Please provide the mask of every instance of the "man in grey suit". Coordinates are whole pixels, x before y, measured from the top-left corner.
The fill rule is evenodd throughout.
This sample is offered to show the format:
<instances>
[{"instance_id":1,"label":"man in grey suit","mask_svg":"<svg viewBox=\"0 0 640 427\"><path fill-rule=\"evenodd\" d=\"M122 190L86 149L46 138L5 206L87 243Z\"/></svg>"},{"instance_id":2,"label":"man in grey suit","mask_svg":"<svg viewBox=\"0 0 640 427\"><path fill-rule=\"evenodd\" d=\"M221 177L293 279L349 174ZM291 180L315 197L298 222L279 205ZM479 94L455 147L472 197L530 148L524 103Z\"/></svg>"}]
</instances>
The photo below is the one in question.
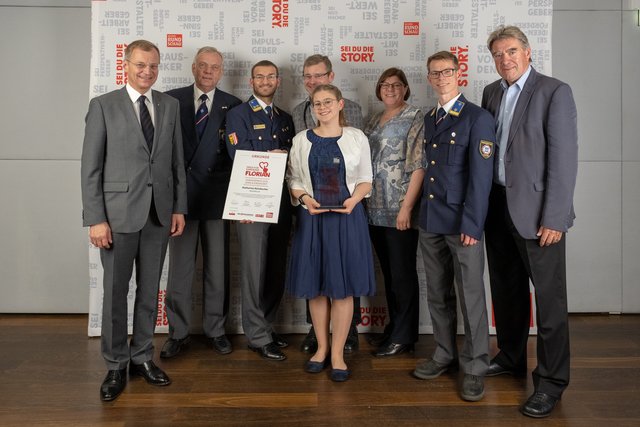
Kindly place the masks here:
<instances>
[{"instance_id":1,"label":"man in grey suit","mask_svg":"<svg viewBox=\"0 0 640 427\"><path fill-rule=\"evenodd\" d=\"M203 260L203 300L202 304L203 332L212 341L214 349L221 354L232 353L232 346L225 334L225 324L229 302L229 225L222 217L232 165L224 139L227 112L242 101L216 87L224 72L222 54L215 48L207 46L198 50L192 65L195 84L166 92L180 101L180 112L187 185L188 212L184 231L181 236L171 240L169 247L170 254L166 304L169 324L169 339L165 342L160 357L165 358L175 357L188 343L192 306L192 286L195 270L198 242L201 244Z\"/></svg>"},{"instance_id":2,"label":"man in grey suit","mask_svg":"<svg viewBox=\"0 0 640 427\"><path fill-rule=\"evenodd\" d=\"M158 76L159 49L147 40L137 40L126 46L124 67L128 81L126 87L92 99L87 113L81 163L81 184L83 207L83 226L89 226L90 242L99 248L104 272L103 282L104 292L102 320L102 353L109 371L99 391L104 402L114 400L124 389L128 364L131 374L143 376L149 384L161 386L170 385L170 379L152 360L154 350L152 341L157 315L157 300L160 277L169 237L180 235L184 227L184 215L187 211L185 179L178 101L169 96L151 89ZM127 344L127 298L134 262L136 266L136 293L131 342Z\"/></svg>"},{"instance_id":3,"label":"man in grey suit","mask_svg":"<svg viewBox=\"0 0 640 427\"><path fill-rule=\"evenodd\" d=\"M303 65L303 82L305 89L310 97L316 86L330 84L334 81L335 74L332 69L332 63L326 55L315 54L306 58ZM292 111L295 133L316 127L317 121L309 98L296 105ZM353 298L354 306L352 322L344 349L345 354L351 353L359 348L357 324L361 322L360 297ZM348 125L362 130L364 126L362 113L360 105L348 99L344 99L344 105L343 112ZM312 326L301 344L301 352L314 354L317 350L317 340ZM311 319L307 303L307 323L311 323Z\"/></svg>"},{"instance_id":4,"label":"man in grey suit","mask_svg":"<svg viewBox=\"0 0 640 427\"><path fill-rule=\"evenodd\" d=\"M487 86L483 92L482 106L491 112L496 119L498 148L485 231L487 254L499 352L491 362L486 376L505 374L526 375L526 350L530 319L530 301L529 278L534 285L538 324L537 347L538 365L533 371L534 392L520 408L522 414L533 417L545 417L551 413L569 382L569 338L567 304L565 252L565 234L574 221L573 197L577 173L578 156L576 107L570 87L561 81L538 73L531 65L531 50L526 35L517 27L499 27L489 36L488 45L501 79Z\"/></svg>"}]
</instances>

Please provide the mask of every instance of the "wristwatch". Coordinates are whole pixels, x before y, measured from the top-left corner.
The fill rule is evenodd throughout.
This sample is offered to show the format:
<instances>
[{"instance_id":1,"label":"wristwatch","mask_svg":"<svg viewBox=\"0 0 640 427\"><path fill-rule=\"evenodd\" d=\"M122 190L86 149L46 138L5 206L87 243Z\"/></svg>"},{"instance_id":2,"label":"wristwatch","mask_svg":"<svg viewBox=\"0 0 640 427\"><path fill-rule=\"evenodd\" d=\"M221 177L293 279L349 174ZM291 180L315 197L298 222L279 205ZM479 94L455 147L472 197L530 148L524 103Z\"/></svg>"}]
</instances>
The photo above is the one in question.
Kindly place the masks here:
<instances>
[{"instance_id":1,"label":"wristwatch","mask_svg":"<svg viewBox=\"0 0 640 427\"><path fill-rule=\"evenodd\" d=\"M307 193L303 193L298 197L298 201L302 206L306 206L303 200L304 196L309 196L309 194Z\"/></svg>"}]
</instances>

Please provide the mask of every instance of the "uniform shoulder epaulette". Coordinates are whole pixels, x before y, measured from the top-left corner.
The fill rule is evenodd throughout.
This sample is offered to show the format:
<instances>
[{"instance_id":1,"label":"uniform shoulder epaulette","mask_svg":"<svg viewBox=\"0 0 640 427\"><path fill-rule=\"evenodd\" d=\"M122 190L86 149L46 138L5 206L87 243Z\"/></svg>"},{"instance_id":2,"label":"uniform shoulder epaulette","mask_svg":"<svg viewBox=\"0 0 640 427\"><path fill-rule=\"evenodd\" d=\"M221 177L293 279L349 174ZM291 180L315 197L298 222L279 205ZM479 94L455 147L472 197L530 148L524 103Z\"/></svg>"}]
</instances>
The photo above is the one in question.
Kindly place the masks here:
<instances>
[{"instance_id":1,"label":"uniform shoulder epaulette","mask_svg":"<svg viewBox=\"0 0 640 427\"><path fill-rule=\"evenodd\" d=\"M459 116L459 115L465 104L464 102L458 99L451 108L449 112L449 114L456 117Z\"/></svg>"},{"instance_id":2,"label":"uniform shoulder epaulette","mask_svg":"<svg viewBox=\"0 0 640 427\"><path fill-rule=\"evenodd\" d=\"M252 109L255 112L260 111L262 108L257 100L258 99L253 98L249 100L249 105Z\"/></svg>"}]
</instances>

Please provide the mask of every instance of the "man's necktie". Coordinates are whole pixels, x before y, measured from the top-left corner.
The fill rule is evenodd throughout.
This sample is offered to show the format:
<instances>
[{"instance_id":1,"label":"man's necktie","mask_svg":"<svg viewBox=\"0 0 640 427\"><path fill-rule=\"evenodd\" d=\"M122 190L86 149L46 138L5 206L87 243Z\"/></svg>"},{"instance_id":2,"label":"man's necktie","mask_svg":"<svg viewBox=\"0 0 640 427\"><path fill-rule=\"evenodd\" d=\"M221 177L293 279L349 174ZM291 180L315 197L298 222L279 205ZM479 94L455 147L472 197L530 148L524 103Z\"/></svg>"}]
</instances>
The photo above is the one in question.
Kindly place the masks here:
<instances>
[{"instance_id":1,"label":"man's necktie","mask_svg":"<svg viewBox=\"0 0 640 427\"><path fill-rule=\"evenodd\" d=\"M149 111L146 105L146 96L143 95L138 98L140 113L140 120L143 134L145 138L147 144L150 151L152 150L154 135L154 128Z\"/></svg>"},{"instance_id":2,"label":"man's necktie","mask_svg":"<svg viewBox=\"0 0 640 427\"><path fill-rule=\"evenodd\" d=\"M441 123L444 118L445 118L446 114L445 110L441 107L439 108L438 108L436 116L436 127Z\"/></svg>"},{"instance_id":3,"label":"man's necktie","mask_svg":"<svg viewBox=\"0 0 640 427\"><path fill-rule=\"evenodd\" d=\"M203 138L202 137L208 121L209 114L206 102L208 100L208 96L205 93L200 96L201 103L198 108L196 112L195 121L195 126L199 139Z\"/></svg>"},{"instance_id":4,"label":"man's necktie","mask_svg":"<svg viewBox=\"0 0 640 427\"><path fill-rule=\"evenodd\" d=\"M269 118L272 119L273 117L272 111L272 107L270 106L266 106L265 111Z\"/></svg>"}]
</instances>

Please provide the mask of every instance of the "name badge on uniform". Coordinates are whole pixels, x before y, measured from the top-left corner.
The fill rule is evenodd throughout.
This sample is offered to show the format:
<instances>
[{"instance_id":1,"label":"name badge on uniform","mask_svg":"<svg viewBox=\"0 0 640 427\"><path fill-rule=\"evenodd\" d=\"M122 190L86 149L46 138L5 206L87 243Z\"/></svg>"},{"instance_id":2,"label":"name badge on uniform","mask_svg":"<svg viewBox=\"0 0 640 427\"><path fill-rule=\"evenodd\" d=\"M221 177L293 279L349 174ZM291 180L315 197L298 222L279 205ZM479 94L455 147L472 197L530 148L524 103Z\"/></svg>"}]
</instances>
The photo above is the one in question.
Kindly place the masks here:
<instances>
[{"instance_id":1,"label":"name badge on uniform","mask_svg":"<svg viewBox=\"0 0 640 427\"><path fill-rule=\"evenodd\" d=\"M263 123L259 124L254 124L253 127L254 130L266 129L266 125Z\"/></svg>"},{"instance_id":2,"label":"name badge on uniform","mask_svg":"<svg viewBox=\"0 0 640 427\"><path fill-rule=\"evenodd\" d=\"M479 146L479 151L481 155L484 159L489 159L491 156L493 152L493 147L494 143L490 141L485 140L481 140Z\"/></svg>"}]
</instances>

